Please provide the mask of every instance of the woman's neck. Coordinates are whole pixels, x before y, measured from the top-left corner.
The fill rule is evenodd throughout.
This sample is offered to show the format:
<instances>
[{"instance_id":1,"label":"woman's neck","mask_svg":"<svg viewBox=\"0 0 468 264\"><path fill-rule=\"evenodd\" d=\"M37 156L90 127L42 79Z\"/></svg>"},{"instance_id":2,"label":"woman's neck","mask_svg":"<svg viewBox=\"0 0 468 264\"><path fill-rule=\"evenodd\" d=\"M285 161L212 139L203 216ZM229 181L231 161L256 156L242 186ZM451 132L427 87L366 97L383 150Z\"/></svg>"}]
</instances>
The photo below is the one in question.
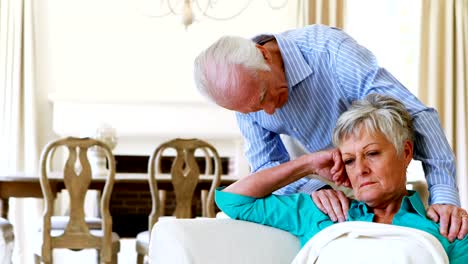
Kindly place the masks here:
<instances>
[{"instance_id":1,"label":"woman's neck","mask_svg":"<svg viewBox=\"0 0 468 264\"><path fill-rule=\"evenodd\" d=\"M408 194L406 193L392 199L388 203L372 207L370 207L371 211L374 213L374 217L373 222L380 223L391 224L393 220L395 214L399 211L403 197Z\"/></svg>"}]
</instances>

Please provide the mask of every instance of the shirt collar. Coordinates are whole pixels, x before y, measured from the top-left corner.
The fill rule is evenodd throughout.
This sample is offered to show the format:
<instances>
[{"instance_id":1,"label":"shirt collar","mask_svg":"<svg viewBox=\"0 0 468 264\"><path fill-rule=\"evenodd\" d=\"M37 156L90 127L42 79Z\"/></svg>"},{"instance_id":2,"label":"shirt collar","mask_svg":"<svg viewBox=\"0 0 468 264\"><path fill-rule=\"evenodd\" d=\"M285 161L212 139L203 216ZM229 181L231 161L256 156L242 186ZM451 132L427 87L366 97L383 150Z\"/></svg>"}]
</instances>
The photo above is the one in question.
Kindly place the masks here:
<instances>
[{"instance_id":1,"label":"shirt collar","mask_svg":"<svg viewBox=\"0 0 468 264\"><path fill-rule=\"evenodd\" d=\"M426 211L418 193L412 190L408 190L409 195L403 197L399 211L403 209L406 211L413 211L425 218L426 216ZM350 207L348 213L351 218L355 218L360 217L369 213L369 209L367 205L363 202L355 200L353 200Z\"/></svg>"},{"instance_id":2,"label":"shirt collar","mask_svg":"<svg viewBox=\"0 0 468 264\"><path fill-rule=\"evenodd\" d=\"M312 69L307 62L295 42L278 34L279 35L274 34L275 37L280 49L281 53L281 57L283 58L284 68L286 75L286 79L288 82L290 88L294 86L302 81L309 76L313 74L313 70Z\"/></svg>"},{"instance_id":3,"label":"shirt collar","mask_svg":"<svg viewBox=\"0 0 468 264\"><path fill-rule=\"evenodd\" d=\"M267 40L273 36L275 37L279 46L284 65L285 71L286 79L290 88L295 86L313 73L312 69L307 62L295 42L285 37L280 34L263 34L255 36L252 40L257 43L261 43Z\"/></svg>"},{"instance_id":4,"label":"shirt collar","mask_svg":"<svg viewBox=\"0 0 468 264\"><path fill-rule=\"evenodd\" d=\"M410 190L408 190L409 194L409 196L405 196L403 199L402 203L402 207L404 206L409 209L413 209L421 216L425 218L426 216L426 210L422 201L418 193L414 191Z\"/></svg>"}]
</instances>

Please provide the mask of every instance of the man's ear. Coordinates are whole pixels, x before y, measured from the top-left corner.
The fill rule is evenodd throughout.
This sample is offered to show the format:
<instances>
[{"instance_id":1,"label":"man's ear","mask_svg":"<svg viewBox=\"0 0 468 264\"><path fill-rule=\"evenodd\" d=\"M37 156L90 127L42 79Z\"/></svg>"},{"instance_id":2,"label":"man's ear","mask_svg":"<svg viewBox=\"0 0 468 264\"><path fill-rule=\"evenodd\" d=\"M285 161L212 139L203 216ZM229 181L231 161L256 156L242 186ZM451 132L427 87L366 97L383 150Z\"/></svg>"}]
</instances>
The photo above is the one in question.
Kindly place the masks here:
<instances>
[{"instance_id":1,"label":"man's ear","mask_svg":"<svg viewBox=\"0 0 468 264\"><path fill-rule=\"evenodd\" d=\"M257 49L259 49L262 54L264 58L267 63L271 63L272 59L270 52L263 46L261 45L256 44Z\"/></svg>"}]
</instances>

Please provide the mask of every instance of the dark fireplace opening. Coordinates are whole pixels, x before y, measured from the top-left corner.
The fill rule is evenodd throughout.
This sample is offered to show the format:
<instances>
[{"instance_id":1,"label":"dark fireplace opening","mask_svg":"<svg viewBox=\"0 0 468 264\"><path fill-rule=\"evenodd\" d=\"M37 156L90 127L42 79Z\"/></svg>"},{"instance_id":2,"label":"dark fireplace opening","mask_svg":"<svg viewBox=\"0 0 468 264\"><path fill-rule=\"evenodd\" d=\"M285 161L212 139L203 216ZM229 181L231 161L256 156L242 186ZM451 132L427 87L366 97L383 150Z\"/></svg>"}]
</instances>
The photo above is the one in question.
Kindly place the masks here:
<instances>
[{"instance_id":1,"label":"dark fireplace opening","mask_svg":"<svg viewBox=\"0 0 468 264\"><path fill-rule=\"evenodd\" d=\"M134 237L140 232L147 230L148 226L148 217L151 210L151 199L149 185L145 184L131 187L123 183L119 183L114 185L111 201L110 209L113 220L113 231L117 232L122 237ZM116 172L121 173L147 173L148 167L149 156L120 155L116 155ZM175 197L173 192L168 191L166 199L165 210L165 215L172 215L175 208ZM192 211L193 217L201 216L201 203L199 199L200 193L196 191L192 204ZM162 163L161 167L162 173L170 173L171 165L174 157L168 156L162 158ZM230 159L229 157L221 157L223 173L228 175ZM199 165L201 173L205 171L205 159L197 156L196 160Z\"/></svg>"},{"instance_id":2,"label":"dark fireplace opening","mask_svg":"<svg viewBox=\"0 0 468 264\"><path fill-rule=\"evenodd\" d=\"M115 155L116 165L116 172L125 173L148 173L148 168L149 156L140 155ZM170 173L171 164L174 159L174 156L163 156L161 162L161 167L162 173ZM221 165L223 174L228 174L229 170L229 157L221 157ZM195 157L196 160L202 173L205 169L205 158L201 157ZM212 159L212 165L214 162Z\"/></svg>"}]
</instances>

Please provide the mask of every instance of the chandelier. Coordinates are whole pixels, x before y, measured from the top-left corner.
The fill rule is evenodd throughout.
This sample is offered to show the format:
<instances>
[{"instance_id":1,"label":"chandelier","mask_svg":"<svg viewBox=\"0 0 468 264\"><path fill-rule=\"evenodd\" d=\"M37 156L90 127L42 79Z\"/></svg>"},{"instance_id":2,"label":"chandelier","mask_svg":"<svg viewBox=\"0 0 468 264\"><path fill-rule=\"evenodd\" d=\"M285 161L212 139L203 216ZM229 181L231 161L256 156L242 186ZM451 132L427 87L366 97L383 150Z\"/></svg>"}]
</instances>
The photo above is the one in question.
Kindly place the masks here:
<instances>
[{"instance_id":1,"label":"chandelier","mask_svg":"<svg viewBox=\"0 0 468 264\"><path fill-rule=\"evenodd\" d=\"M254 0L224 0L226 1L218 0L158 0L148 0L153 2L149 12L145 12L151 17L165 17L171 15L181 16L183 25L187 28L189 26L195 21L202 17L205 18L222 21L229 20L238 17L241 13L245 11ZM268 5L268 7L274 10L280 9L286 6L288 0L264 0ZM225 11L220 12L221 9ZM259 14L259 19L261 18Z\"/></svg>"}]
</instances>

